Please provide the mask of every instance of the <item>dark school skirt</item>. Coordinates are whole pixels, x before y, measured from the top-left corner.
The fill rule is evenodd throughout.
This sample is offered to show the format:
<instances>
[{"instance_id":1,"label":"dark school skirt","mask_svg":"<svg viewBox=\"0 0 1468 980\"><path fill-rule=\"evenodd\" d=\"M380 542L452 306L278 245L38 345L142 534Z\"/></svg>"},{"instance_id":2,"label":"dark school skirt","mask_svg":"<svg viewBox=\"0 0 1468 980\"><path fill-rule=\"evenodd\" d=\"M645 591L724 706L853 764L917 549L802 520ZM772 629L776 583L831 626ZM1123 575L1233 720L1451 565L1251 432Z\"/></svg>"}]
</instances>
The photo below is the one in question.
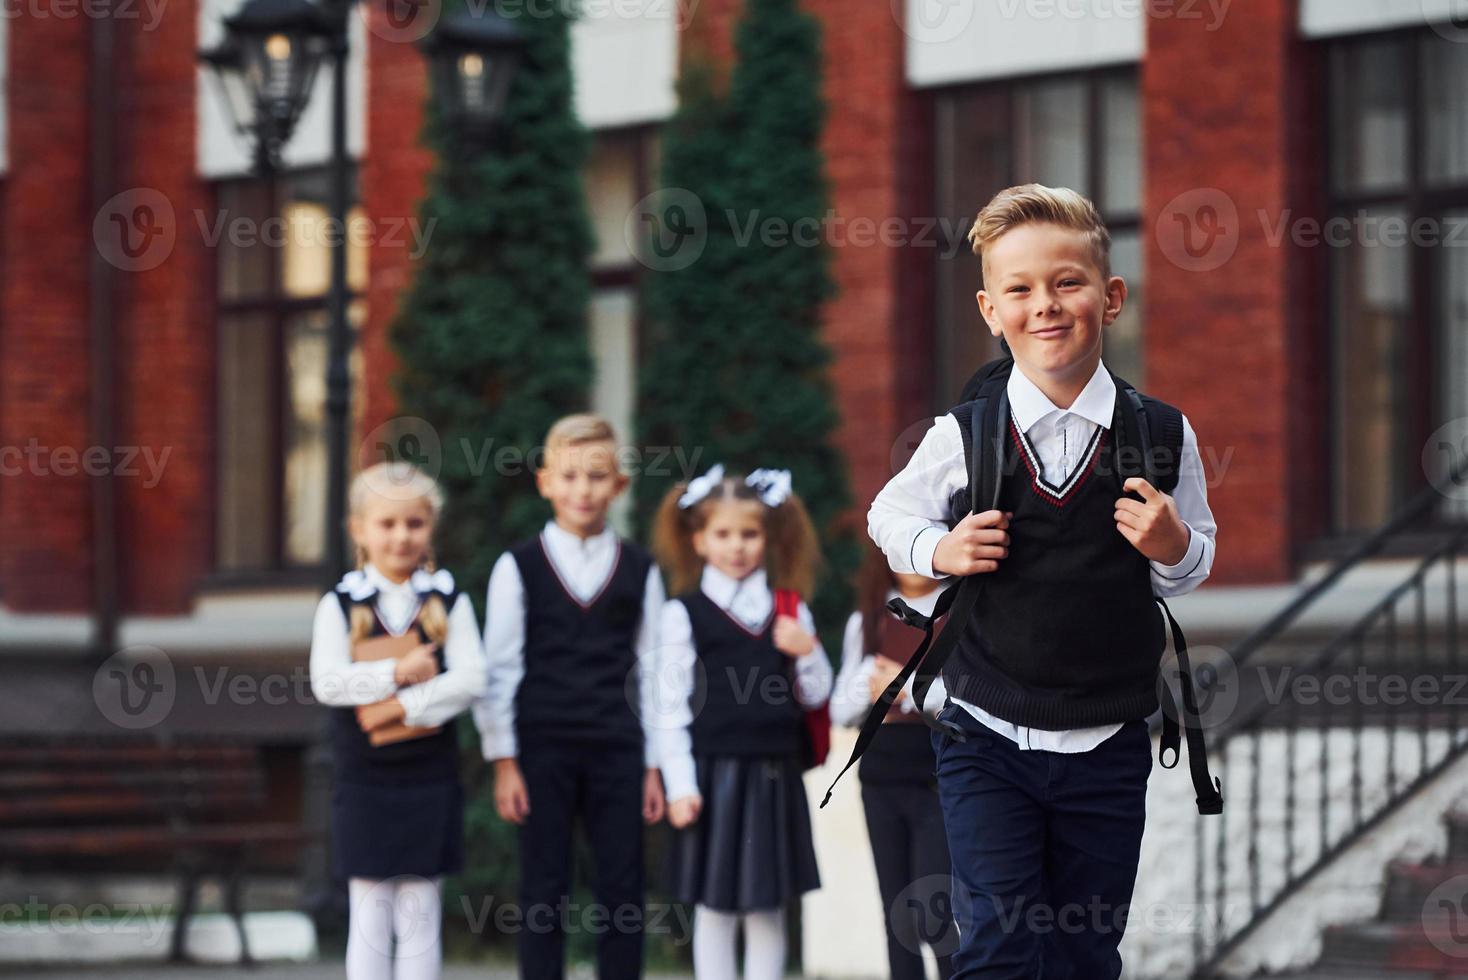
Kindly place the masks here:
<instances>
[{"instance_id":1,"label":"dark school skirt","mask_svg":"<svg viewBox=\"0 0 1468 980\"><path fill-rule=\"evenodd\" d=\"M463 792L456 780L373 785L337 781L333 788L331 813L334 874L340 878L364 878L378 880L403 875L430 878L457 873L463 866Z\"/></svg>"},{"instance_id":2,"label":"dark school skirt","mask_svg":"<svg viewBox=\"0 0 1468 980\"><path fill-rule=\"evenodd\" d=\"M697 780L704 807L696 823L676 832L670 854L670 888L676 900L727 912L746 912L786 906L820 884L812 837L810 815L798 761L792 758L726 757L696 756Z\"/></svg>"}]
</instances>

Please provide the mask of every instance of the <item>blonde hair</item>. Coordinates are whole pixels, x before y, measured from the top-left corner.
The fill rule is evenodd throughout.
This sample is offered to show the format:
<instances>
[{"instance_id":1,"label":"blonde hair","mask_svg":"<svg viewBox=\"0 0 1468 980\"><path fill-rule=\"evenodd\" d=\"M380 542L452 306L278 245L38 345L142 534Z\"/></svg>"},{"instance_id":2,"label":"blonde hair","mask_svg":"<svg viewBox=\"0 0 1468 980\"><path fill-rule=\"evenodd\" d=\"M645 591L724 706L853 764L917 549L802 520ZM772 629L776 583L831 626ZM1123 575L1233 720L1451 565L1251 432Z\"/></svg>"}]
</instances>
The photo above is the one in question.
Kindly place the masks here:
<instances>
[{"instance_id":1,"label":"blonde hair","mask_svg":"<svg viewBox=\"0 0 1468 980\"><path fill-rule=\"evenodd\" d=\"M704 563L693 547L692 536L706 525L715 507L725 502L748 501L761 506L766 537L765 564L771 589L790 589L807 598L811 595L820 563L819 538L807 511L800 499L792 492L776 507L767 506L741 476L727 476L698 503L684 510L677 505L688 486L681 481L667 492L655 513L652 531L652 550L669 579L671 595L680 595L698 587Z\"/></svg>"},{"instance_id":2,"label":"blonde hair","mask_svg":"<svg viewBox=\"0 0 1468 980\"><path fill-rule=\"evenodd\" d=\"M545 438L545 447L546 451L564 447L597 442L609 442L615 445L617 441L615 431L610 423L602 416L590 413L578 413L565 416L557 420L549 429Z\"/></svg>"},{"instance_id":3,"label":"blonde hair","mask_svg":"<svg viewBox=\"0 0 1468 980\"><path fill-rule=\"evenodd\" d=\"M397 461L378 463L359 472L352 482L348 492L349 515L360 518L371 499L382 498L401 501L418 500L428 504L431 525L436 525L445 502L443 492L436 480L410 463ZM440 595L434 591L426 598L416 620L430 642L442 644L447 634L447 611ZM349 640L354 643L366 637L374 626L374 614L370 607L358 604L351 608ZM421 566L431 572L436 569L431 545ZM366 564L365 550L358 544L356 551L356 566L360 571Z\"/></svg>"},{"instance_id":4,"label":"blonde hair","mask_svg":"<svg viewBox=\"0 0 1468 980\"><path fill-rule=\"evenodd\" d=\"M1023 225L1037 223L1050 223L1084 233L1089 237L1093 260L1105 279L1110 277L1110 235L1094 202L1070 188L1053 188L1034 183L1009 187L995 195L979 213L967 236L973 251L982 262L985 250L1006 233Z\"/></svg>"}]
</instances>

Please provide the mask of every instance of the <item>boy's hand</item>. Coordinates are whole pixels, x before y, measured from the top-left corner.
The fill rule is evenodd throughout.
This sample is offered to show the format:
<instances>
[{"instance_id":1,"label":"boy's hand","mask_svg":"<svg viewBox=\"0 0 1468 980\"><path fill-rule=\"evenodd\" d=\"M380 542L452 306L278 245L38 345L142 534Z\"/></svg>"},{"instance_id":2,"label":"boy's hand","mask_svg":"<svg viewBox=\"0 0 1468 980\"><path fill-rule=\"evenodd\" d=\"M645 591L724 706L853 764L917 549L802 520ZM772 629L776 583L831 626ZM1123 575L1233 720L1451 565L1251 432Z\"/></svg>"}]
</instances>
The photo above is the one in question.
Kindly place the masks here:
<instances>
[{"instance_id":1,"label":"boy's hand","mask_svg":"<svg viewBox=\"0 0 1468 980\"><path fill-rule=\"evenodd\" d=\"M1131 477L1123 485L1125 490L1137 493L1143 498L1141 502L1125 497L1118 498L1115 505L1115 517L1118 531L1140 552L1149 559L1165 565L1174 565L1183 560L1190 543L1189 527L1179 517L1172 497L1150 485L1144 478Z\"/></svg>"},{"instance_id":2,"label":"boy's hand","mask_svg":"<svg viewBox=\"0 0 1468 980\"><path fill-rule=\"evenodd\" d=\"M814 651L816 643L815 637L806 631L794 617L782 615L776 617L773 632L773 641L777 649L791 657L797 658L805 656Z\"/></svg>"},{"instance_id":3,"label":"boy's hand","mask_svg":"<svg viewBox=\"0 0 1468 980\"><path fill-rule=\"evenodd\" d=\"M513 757L495 760L494 768L495 776L494 795L497 812L502 819L510 823L523 824L530 811L528 793L517 763Z\"/></svg>"},{"instance_id":4,"label":"boy's hand","mask_svg":"<svg viewBox=\"0 0 1468 980\"><path fill-rule=\"evenodd\" d=\"M371 732L386 725L403 720L406 714L405 708L397 698L394 697L384 701L358 706L355 713L361 729L365 732Z\"/></svg>"},{"instance_id":5,"label":"boy's hand","mask_svg":"<svg viewBox=\"0 0 1468 980\"><path fill-rule=\"evenodd\" d=\"M697 820L701 810L701 797L697 795L692 795L675 800L668 804L668 820L675 829L682 829L690 825Z\"/></svg>"},{"instance_id":6,"label":"boy's hand","mask_svg":"<svg viewBox=\"0 0 1468 980\"><path fill-rule=\"evenodd\" d=\"M646 769L643 792L643 804L642 813L645 823L649 825L655 824L663 818L666 806L663 786L659 769L655 768Z\"/></svg>"},{"instance_id":7,"label":"boy's hand","mask_svg":"<svg viewBox=\"0 0 1468 980\"><path fill-rule=\"evenodd\" d=\"M936 573L964 576L995 571L998 567L998 560L1007 556L1010 539L1007 530L1012 513L990 510L966 517L940 540L933 554L932 567Z\"/></svg>"},{"instance_id":8,"label":"boy's hand","mask_svg":"<svg viewBox=\"0 0 1468 980\"><path fill-rule=\"evenodd\" d=\"M433 654L437 644L428 643L418 646L396 661L394 672L395 683L400 687L425 682L438 674L438 666Z\"/></svg>"}]
</instances>

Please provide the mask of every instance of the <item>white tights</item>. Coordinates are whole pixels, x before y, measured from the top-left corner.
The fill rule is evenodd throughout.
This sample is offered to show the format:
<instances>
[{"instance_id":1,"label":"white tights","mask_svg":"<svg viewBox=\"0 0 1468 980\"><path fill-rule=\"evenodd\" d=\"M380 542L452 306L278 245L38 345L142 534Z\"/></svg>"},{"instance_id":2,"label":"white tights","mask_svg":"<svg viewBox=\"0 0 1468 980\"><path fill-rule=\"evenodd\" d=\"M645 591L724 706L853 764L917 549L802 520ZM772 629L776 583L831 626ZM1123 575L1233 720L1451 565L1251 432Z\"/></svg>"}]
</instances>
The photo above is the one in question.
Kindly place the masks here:
<instances>
[{"instance_id":1,"label":"white tights","mask_svg":"<svg viewBox=\"0 0 1468 980\"><path fill-rule=\"evenodd\" d=\"M780 980L784 972L786 953L786 937L783 908L744 913L731 913L712 910L702 905L696 905L693 938L693 960L696 980L738 980L738 965L736 957L736 938L739 924L743 922L745 938L744 980Z\"/></svg>"},{"instance_id":2,"label":"white tights","mask_svg":"<svg viewBox=\"0 0 1468 980\"><path fill-rule=\"evenodd\" d=\"M431 880L413 876L402 876L383 880L352 878L349 882L349 932L346 955L346 975L349 980L438 980L441 969L441 879Z\"/></svg>"}]
</instances>

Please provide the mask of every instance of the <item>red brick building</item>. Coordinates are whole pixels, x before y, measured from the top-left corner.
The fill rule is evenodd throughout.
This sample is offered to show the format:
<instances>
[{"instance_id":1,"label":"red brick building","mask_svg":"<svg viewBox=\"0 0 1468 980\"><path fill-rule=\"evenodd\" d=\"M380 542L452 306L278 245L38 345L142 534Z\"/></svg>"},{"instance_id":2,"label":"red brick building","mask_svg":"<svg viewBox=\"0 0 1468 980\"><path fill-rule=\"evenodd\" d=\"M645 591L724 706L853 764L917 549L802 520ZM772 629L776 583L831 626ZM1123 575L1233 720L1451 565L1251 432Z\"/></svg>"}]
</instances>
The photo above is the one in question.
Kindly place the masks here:
<instances>
[{"instance_id":1,"label":"red brick building","mask_svg":"<svg viewBox=\"0 0 1468 980\"><path fill-rule=\"evenodd\" d=\"M843 424L839 437L859 502L869 500L893 470L894 443L909 426L945 406L990 346L971 301L980 273L960 241L978 206L1003 186L1028 180L1075 186L1096 198L1115 233L1115 268L1131 282L1129 309L1108 340L1108 364L1140 386L1185 407L1201 437L1221 529L1217 585L1279 583L1373 527L1424 483L1422 448L1439 424L1468 415L1468 254L1449 245L1468 241L1468 35L1430 1L1256 0L1247 4L1057 0L943 4L928 0L806 0L824 28L828 122L823 139L832 191L835 297L824 319ZM274 185L249 176L194 54L215 39L227 0L180 0L99 19L50 0L2 22L4 98L0 322L0 646L81 648L97 623L127 642L205 650L302 650L323 549L325 264L316 229L324 218L324 92L318 91ZM679 61L727 61L740 0L589 4L575 37L579 113L596 138L586 186L599 239L591 320L599 368L595 404L625 424L636 371L636 262L620 232L635 202L657 187L658 128L671 112ZM394 415L386 332L426 234L413 223L431 156L417 143L427 78L418 50L374 9L353 28L352 133L364 243L352 249L358 432Z\"/></svg>"}]
</instances>

